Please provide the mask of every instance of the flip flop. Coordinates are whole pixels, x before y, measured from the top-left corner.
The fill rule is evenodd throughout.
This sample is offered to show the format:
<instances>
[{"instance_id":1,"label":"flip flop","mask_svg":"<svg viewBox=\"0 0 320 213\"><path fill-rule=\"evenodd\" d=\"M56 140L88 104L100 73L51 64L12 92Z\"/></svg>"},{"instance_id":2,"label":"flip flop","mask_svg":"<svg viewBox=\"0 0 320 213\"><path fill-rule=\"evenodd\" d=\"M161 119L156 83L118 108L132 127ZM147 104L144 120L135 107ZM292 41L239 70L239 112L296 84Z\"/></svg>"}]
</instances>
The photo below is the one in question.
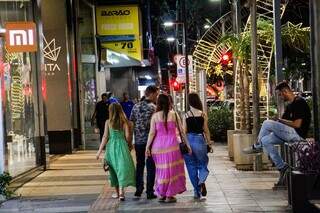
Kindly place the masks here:
<instances>
[{"instance_id":1,"label":"flip flop","mask_svg":"<svg viewBox=\"0 0 320 213\"><path fill-rule=\"evenodd\" d=\"M125 201L125 196L121 195L119 197L119 201Z\"/></svg>"},{"instance_id":2,"label":"flip flop","mask_svg":"<svg viewBox=\"0 0 320 213\"><path fill-rule=\"evenodd\" d=\"M113 193L111 197L114 199L115 199L119 198L118 194L114 193L114 195Z\"/></svg>"},{"instance_id":3,"label":"flip flop","mask_svg":"<svg viewBox=\"0 0 320 213\"><path fill-rule=\"evenodd\" d=\"M166 201L166 203L173 203L177 202L177 199L174 197L170 197L172 198L167 198Z\"/></svg>"},{"instance_id":4,"label":"flip flop","mask_svg":"<svg viewBox=\"0 0 320 213\"><path fill-rule=\"evenodd\" d=\"M166 198L167 197L161 197L157 200L162 203L163 202L165 202Z\"/></svg>"}]
</instances>

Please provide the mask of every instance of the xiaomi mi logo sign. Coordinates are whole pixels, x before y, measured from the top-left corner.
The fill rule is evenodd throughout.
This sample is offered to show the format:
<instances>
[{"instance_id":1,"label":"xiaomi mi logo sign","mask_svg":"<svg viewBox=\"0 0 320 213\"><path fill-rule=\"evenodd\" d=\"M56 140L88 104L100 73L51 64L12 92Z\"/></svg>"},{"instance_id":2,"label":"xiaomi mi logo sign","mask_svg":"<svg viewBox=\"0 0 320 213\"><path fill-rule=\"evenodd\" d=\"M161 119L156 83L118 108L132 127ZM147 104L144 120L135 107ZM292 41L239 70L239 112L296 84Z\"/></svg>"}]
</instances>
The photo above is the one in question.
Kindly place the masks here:
<instances>
[{"instance_id":1,"label":"xiaomi mi logo sign","mask_svg":"<svg viewBox=\"0 0 320 213\"><path fill-rule=\"evenodd\" d=\"M31 22L9 22L5 24L6 34L6 48L8 52L33 52L37 51L36 29L36 27L35 23Z\"/></svg>"}]
</instances>

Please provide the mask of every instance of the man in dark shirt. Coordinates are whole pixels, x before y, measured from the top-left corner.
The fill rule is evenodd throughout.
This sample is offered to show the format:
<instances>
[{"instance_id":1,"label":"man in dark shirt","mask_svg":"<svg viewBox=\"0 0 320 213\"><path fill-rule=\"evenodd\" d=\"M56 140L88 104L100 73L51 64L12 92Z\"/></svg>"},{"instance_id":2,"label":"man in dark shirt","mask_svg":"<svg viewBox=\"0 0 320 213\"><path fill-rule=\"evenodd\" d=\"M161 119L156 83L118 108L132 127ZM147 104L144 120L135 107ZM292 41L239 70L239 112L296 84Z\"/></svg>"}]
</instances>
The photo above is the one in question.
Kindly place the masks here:
<instances>
[{"instance_id":1,"label":"man in dark shirt","mask_svg":"<svg viewBox=\"0 0 320 213\"><path fill-rule=\"evenodd\" d=\"M130 119L131 112L133 108L134 104L133 101L130 100L128 95L125 91L125 93L123 93L123 99L121 103L121 105L123 109L124 113L125 113L127 118Z\"/></svg>"},{"instance_id":2,"label":"man in dark shirt","mask_svg":"<svg viewBox=\"0 0 320 213\"><path fill-rule=\"evenodd\" d=\"M96 120L96 122L98 129L99 127L100 141L101 142L104 132L105 123L109 118L109 111L108 96L105 92L101 95L101 99L103 99L96 104L94 113L91 119L92 124L95 118Z\"/></svg>"},{"instance_id":3,"label":"man in dark shirt","mask_svg":"<svg viewBox=\"0 0 320 213\"><path fill-rule=\"evenodd\" d=\"M244 153L249 154L262 152L262 148L264 148L280 172L280 178L278 184L283 181L283 178L286 173L288 169L288 165L283 160L274 146L276 144L282 144L286 142L295 142L300 141L305 139L310 125L311 118L311 114L309 106L303 98L299 96L295 96L289 86L285 81L277 85L276 90L279 91L279 95L284 101L289 103L288 104L282 117L283 118L277 118L273 120L267 120L263 122L256 144L249 148L243 150Z\"/></svg>"},{"instance_id":4,"label":"man in dark shirt","mask_svg":"<svg viewBox=\"0 0 320 213\"><path fill-rule=\"evenodd\" d=\"M135 196L140 197L143 191L144 187L144 168L146 163L147 171L147 189L146 191L148 200L155 198L153 186L154 188L155 174L155 165L151 156L146 159L145 153L147 141L150 128L151 118L153 114L156 110L156 106L154 103L156 102L158 94L158 88L154 86L147 86L145 93L145 99L137 104L133 107L132 112L130 118L134 125L134 137L135 141L136 163L137 161L136 170L136 189Z\"/></svg>"}]
</instances>

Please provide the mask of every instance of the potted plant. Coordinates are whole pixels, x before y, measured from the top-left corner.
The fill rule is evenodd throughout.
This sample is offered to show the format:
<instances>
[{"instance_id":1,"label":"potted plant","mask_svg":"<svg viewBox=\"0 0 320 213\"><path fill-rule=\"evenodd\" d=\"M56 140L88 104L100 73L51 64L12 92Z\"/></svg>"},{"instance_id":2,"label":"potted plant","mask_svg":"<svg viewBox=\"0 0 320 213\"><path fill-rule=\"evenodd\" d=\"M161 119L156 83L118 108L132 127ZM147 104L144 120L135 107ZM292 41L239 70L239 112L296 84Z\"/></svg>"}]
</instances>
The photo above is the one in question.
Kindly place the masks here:
<instances>
[{"instance_id":1,"label":"potted plant","mask_svg":"<svg viewBox=\"0 0 320 213\"><path fill-rule=\"evenodd\" d=\"M306 212L313 212L314 206L308 201L314 199L320 199L320 143L309 140L305 142L301 142L290 145L291 154L288 157L292 159L291 164L293 168L289 176L289 181L288 200L292 207L293 212L298 212L310 210Z\"/></svg>"},{"instance_id":2,"label":"potted plant","mask_svg":"<svg viewBox=\"0 0 320 213\"><path fill-rule=\"evenodd\" d=\"M0 175L0 202L5 200L6 199L11 197L13 193L8 188L9 185L12 179L12 178L9 173L5 172L1 174Z\"/></svg>"},{"instance_id":3,"label":"potted plant","mask_svg":"<svg viewBox=\"0 0 320 213\"><path fill-rule=\"evenodd\" d=\"M211 136L214 141L217 141L222 142L226 141L227 134L227 130L233 127L233 117L232 110L229 109L225 106L221 106L216 108L214 107L210 107L208 111L208 126L211 133Z\"/></svg>"}]
</instances>

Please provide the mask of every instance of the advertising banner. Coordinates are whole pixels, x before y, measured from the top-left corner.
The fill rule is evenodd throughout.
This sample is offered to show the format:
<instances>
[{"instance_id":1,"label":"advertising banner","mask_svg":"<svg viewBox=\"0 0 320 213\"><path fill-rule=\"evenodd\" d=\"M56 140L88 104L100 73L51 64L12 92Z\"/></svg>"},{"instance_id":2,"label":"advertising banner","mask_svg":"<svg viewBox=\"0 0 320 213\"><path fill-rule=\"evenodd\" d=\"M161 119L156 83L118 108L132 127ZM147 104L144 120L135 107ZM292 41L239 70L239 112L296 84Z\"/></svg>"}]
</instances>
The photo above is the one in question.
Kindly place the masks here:
<instances>
[{"instance_id":1,"label":"advertising banner","mask_svg":"<svg viewBox=\"0 0 320 213\"><path fill-rule=\"evenodd\" d=\"M124 54L130 58L140 61L142 60L142 46L140 28L140 20L139 7L136 5L111 5L107 6L99 6L96 10L97 32L103 47L111 50L120 54Z\"/></svg>"}]
</instances>

